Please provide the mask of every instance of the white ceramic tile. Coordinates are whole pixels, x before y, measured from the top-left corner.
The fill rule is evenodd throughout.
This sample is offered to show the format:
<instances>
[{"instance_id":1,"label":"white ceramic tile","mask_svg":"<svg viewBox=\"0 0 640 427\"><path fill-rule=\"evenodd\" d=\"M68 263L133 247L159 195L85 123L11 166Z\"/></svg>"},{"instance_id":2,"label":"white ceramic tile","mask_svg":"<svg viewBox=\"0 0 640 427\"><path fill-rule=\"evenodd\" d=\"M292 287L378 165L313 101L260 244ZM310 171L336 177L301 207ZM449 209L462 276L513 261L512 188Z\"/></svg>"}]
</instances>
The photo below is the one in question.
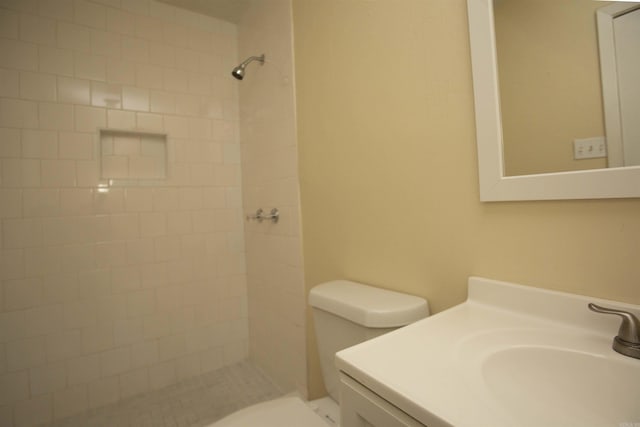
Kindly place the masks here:
<instances>
[{"instance_id":1,"label":"white ceramic tile","mask_svg":"<svg viewBox=\"0 0 640 427\"><path fill-rule=\"evenodd\" d=\"M94 143L92 134L70 132L60 132L59 141L59 159L68 159L89 160L94 157Z\"/></svg>"},{"instance_id":2,"label":"white ceramic tile","mask_svg":"<svg viewBox=\"0 0 640 427\"><path fill-rule=\"evenodd\" d=\"M62 48L69 49L79 52L89 52L91 48L91 30L87 27L86 27L72 23L61 21L57 21L57 46Z\"/></svg>"},{"instance_id":3,"label":"white ceramic tile","mask_svg":"<svg viewBox=\"0 0 640 427\"><path fill-rule=\"evenodd\" d=\"M112 296L109 270L105 268L101 269L86 270L86 266L83 270L78 273L79 295L80 299L85 299L92 307L95 317L98 322L97 328L109 331L111 318L109 318L109 313L120 311L124 316L124 302L119 300L120 296ZM91 325L91 327L96 327L96 325ZM83 339L83 343L88 342Z\"/></svg>"},{"instance_id":4,"label":"white ceramic tile","mask_svg":"<svg viewBox=\"0 0 640 427\"><path fill-rule=\"evenodd\" d=\"M73 21L73 0L40 0L38 3L38 13L43 16L68 21Z\"/></svg>"},{"instance_id":5,"label":"white ceramic tile","mask_svg":"<svg viewBox=\"0 0 640 427\"><path fill-rule=\"evenodd\" d=\"M190 169L191 176L190 177L190 181L192 185L207 185L215 181L215 169L214 165L204 164L193 164Z\"/></svg>"},{"instance_id":6,"label":"white ceramic tile","mask_svg":"<svg viewBox=\"0 0 640 427\"><path fill-rule=\"evenodd\" d=\"M78 296L78 290L77 277L73 274L66 273L68 274L55 274L49 275L43 278L43 300L44 304L50 304L63 303L70 300L76 300ZM48 341L50 336L46 337Z\"/></svg>"},{"instance_id":7,"label":"white ceramic tile","mask_svg":"<svg viewBox=\"0 0 640 427\"><path fill-rule=\"evenodd\" d=\"M188 89L188 81L187 79L188 73L184 71L171 68L164 68L164 89L171 92L178 93L185 93Z\"/></svg>"},{"instance_id":8,"label":"white ceramic tile","mask_svg":"<svg viewBox=\"0 0 640 427\"><path fill-rule=\"evenodd\" d=\"M25 249L21 257L14 260L21 263L21 269L23 272L17 277L24 277L25 275L24 271L28 271L30 275L36 275L55 274L60 272L60 267L59 263L60 259L59 255L58 248L47 248L36 247ZM13 256L17 256L14 252Z\"/></svg>"},{"instance_id":9,"label":"white ceramic tile","mask_svg":"<svg viewBox=\"0 0 640 427\"><path fill-rule=\"evenodd\" d=\"M125 255L126 245L124 242L105 242L96 244L94 250L96 260L95 264L97 268L106 268L125 265L126 263L126 259Z\"/></svg>"},{"instance_id":10,"label":"white ceramic tile","mask_svg":"<svg viewBox=\"0 0 640 427\"><path fill-rule=\"evenodd\" d=\"M209 95L211 92L211 80L209 74L205 73L197 72L190 72L188 80L188 92L193 94L200 95Z\"/></svg>"},{"instance_id":11,"label":"white ceramic tile","mask_svg":"<svg viewBox=\"0 0 640 427\"><path fill-rule=\"evenodd\" d=\"M27 371L19 371L0 375L0 404L5 405L15 403L25 399L29 396L29 390L28 375Z\"/></svg>"},{"instance_id":12,"label":"white ceramic tile","mask_svg":"<svg viewBox=\"0 0 640 427\"><path fill-rule=\"evenodd\" d=\"M0 279L11 279L20 278L25 276L25 265L24 254L22 250L14 250L4 249L0 251Z\"/></svg>"},{"instance_id":13,"label":"white ceramic tile","mask_svg":"<svg viewBox=\"0 0 640 427\"><path fill-rule=\"evenodd\" d=\"M126 398L144 393L149 391L149 374L147 369L143 368L127 372L119 376L120 395L124 398Z\"/></svg>"},{"instance_id":14,"label":"white ceramic tile","mask_svg":"<svg viewBox=\"0 0 640 427\"><path fill-rule=\"evenodd\" d=\"M98 107L104 107L112 109L118 109L122 107L122 88L120 85L101 83L103 82L91 82L91 105Z\"/></svg>"},{"instance_id":15,"label":"white ceramic tile","mask_svg":"<svg viewBox=\"0 0 640 427\"><path fill-rule=\"evenodd\" d=\"M163 38L162 25L162 20L157 18L136 14L135 30L136 36L151 41L162 42Z\"/></svg>"},{"instance_id":16,"label":"white ceramic tile","mask_svg":"<svg viewBox=\"0 0 640 427\"><path fill-rule=\"evenodd\" d=\"M196 51L184 49L176 49L176 67L192 72L199 72L199 61L200 54Z\"/></svg>"},{"instance_id":17,"label":"white ceramic tile","mask_svg":"<svg viewBox=\"0 0 640 427\"><path fill-rule=\"evenodd\" d=\"M165 130L170 138L187 138L189 135L189 123L187 119L183 117L175 116L164 116L164 122Z\"/></svg>"},{"instance_id":18,"label":"white ceramic tile","mask_svg":"<svg viewBox=\"0 0 640 427\"><path fill-rule=\"evenodd\" d=\"M22 401L15 405L14 414L14 418L16 426L35 426L50 422L53 418L53 412L51 395L44 395L31 398L31 399Z\"/></svg>"},{"instance_id":19,"label":"white ceramic tile","mask_svg":"<svg viewBox=\"0 0 640 427\"><path fill-rule=\"evenodd\" d=\"M62 305L49 305L28 309L24 311L24 322L22 326L25 336L31 336L46 335L54 331L58 326L62 324L63 316Z\"/></svg>"},{"instance_id":20,"label":"white ceramic tile","mask_svg":"<svg viewBox=\"0 0 640 427\"><path fill-rule=\"evenodd\" d=\"M107 378L102 378L94 381L88 384L89 404L90 408L95 408L116 402L119 398L119 389L117 377L109 377Z\"/></svg>"},{"instance_id":21,"label":"white ceramic tile","mask_svg":"<svg viewBox=\"0 0 640 427\"><path fill-rule=\"evenodd\" d=\"M223 105L222 100L217 98L211 97L207 97L203 99L201 108L206 117L214 119L222 119L223 115Z\"/></svg>"},{"instance_id":22,"label":"white ceramic tile","mask_svg":"<svg viewBox=\"0 0 640 427\"><path fill-rule=\"evenodd\" d=\"M123 61L119 59L109 59L107 62L107 81L111 83L130 85L135 85L135 64L130 61Z\"/></svg>"},{"instance_id":23,"label":"white ceramic tile","mask_svg":"<svg viewBox=\"0 0 640 427\"><path fill-rule=\"evenodd\" d=\"M161 236L166 234L166 215L163 213L140 213L140 232L142 237L154 237Z\"/></svg>"},{"instance_id":24,"label":"white ceramic tile","mask_svg":"<svg viewBox=\"0 0 640 427\"><path fill-rule=\"evenodd\" d=\"M130 369L131 365L130 347L126 346L101 353L101 371L103 376L110 376L124 373Z\"/></svg>"},{"instance_id":25,"label":"white ceramic tile","mask_svg":"<svg viewBox=\"0 0 640 427\"><path fill-rule=\"evenodd\" d=\"M171 93L159 91L153 91L153 89L150 93L150 112L160 113L173 114L175 113L176 105L175 96Z\"/></svg>"},{"instance_id":26,"label":"white ceramic tile","mask_svg":"<svg viewBox=\"0 0 640 427\"><path fill-rule=\"evenodd\" d=\"M167 68L175 68L175 48L167 45L161 42L157 42L149 41L149 63L153 65L161 66Z\"/></svg>"},{"instance_id":27,"label":"white ceramic tile","mask_svg":"<svg viewBox=\"0 0 640 427\"><path fill-rule=\"evenodd\" d=\"M89 408L88 399L88 393L85 386L81 385L82 386L74 386L55 392L53 398L53 405L54 419L61 419L85 412Z\"/></svg>"},{"instance_id":28,"label":"white ceramic tile","mask_svg":"<svg viewBox=\"0 0 640 427\"><path fill-rule=\"evenodd\" d=\"M122 38L120 34L112 33L95 29L91 31L91 50L93 54L102 55L112 58L119 58L122 52L121 47L121 40Z\"/></svg>"},{"instance_id":29,"label":"white ceramic tile","mask_svg":"<svg viewBox=\"0 0 640 427\"><path fill-rule=\"evenodd\" d=\"M63 76L73 76L73 51L67 49L63 49L47 46L38 46L38 59L39 69L41 72L55 74Z\"/></svg>"},{"instance_id":30,"label":"white ceramic tile","mask_svg":"<svg viewBox=\"0 0 640 427\"><path fill-rule=\"evenodd\" d=\"M93 353L107 350L113 347L114 339L112 326L108 323L104 323L87 326L82 329L83 351L85 353Z\"/></svg>"},{"instance_id":31,"label":"white ceramic tile","mask_svg":"<svg viewBox=\"0 0 640 427\"><path fill-rule=\"evenodd\" d=\"M21 157L21 134L19 129L0 128L0 157L5 158L17 158Z\"/></svg>"},{"instance_id":32,"label":"white ceramic tile","mask_svg":"<svg viewBox=\"0 0 640 427\"><path fill-rule=\"evenodd\" d=\"M0 98L0 126L4 127L27 128L37 128L39 123L38 110L38 106L37 102L12 99ZM0 51L2 51L1 46L0 47Z\"/></svg>"},{"instance_id":33,"label":"white ceramic tile","mask_svg":"<svg viewBox=\"0 0 640 427\"><path fill-rule=\"evenodd\" d=\"M147 63L149 58L149 52L148 41L135 37L123 36L122 41L122 57L124 60L140 62Z\"/></svg>"},{"instance_id":34,"label":"white ceramic tile","mask_svg":"<svg viewBox=\"0 0 640 427\"><path fill-rule=\"evenodd\" d=\"M128 111L113 110L109 109L107 112L107 126L112 129L118 129L123 130L134 129L136 126L136 116L134 112Z\"/></svg>"},{"instance_id":35,"label":"white ceramic tile","mask_svg":"<svg viewBox=\"0 0 640 427\"><path fill-rule=\"evenodd\" d=\"M163 116L159 114L136 113L137 128L143 130L155 132L164 132L164 123ZM164 144L157 143L158 146L162 145L162 149L164 150Z\"/></svg>"},{"instance_id":36,"label":"white ceramic tile","mask_svg":"<svg viewBox=\"0 0 640 427\"><path fill-rule=\"evenodd\" d=\"M103 108L79 106L74 106L75 118L75 130L81 132L88 132L97 135L98 129L106 127L106 110Z\"/></svg>"},{"instance_id":37,"label":"white ceramic tile","mask_svg":"<svg viewBox=\"0 0 640 427\"><path fill-rule=\"evenodd\" d=\"M222 186L233 186L238 187L241 181L240 174L240 170L238 165L220 165L215 168L215 184Z\"/></svg>"},{"instance_id":38,"label":"white ceramic tile","mask_svg":"<svg viewBox=\"0 0 640 427\"><path fill-rule=\"evenodd\" d=\"M159 359L157 343L157 340L150 340L146 341L141 341L131 346L132 366L135 367L148 366L156 363Z\"/></svg>"},{"instance_id":39,"label":"white ceramic tile","mask_svg":"<svg viewBox=\"0 0 640 427\"><path fill-rule=\"evenodd\" d=\"M80 53L76 53L74 56L74 73L75 77L85 79L100 81L104 82L107 78L107 61L105 57L93 55L87 55Z\"/></svg>"},{"instance_id":40,"label":"white ceramic tile","mask_svg":"<svg viewBox=\"0 0 640 427\"><path fill-rule=\"evenodd\" d=\"M23 309L33 307L41 304L43 300L43 289L42 280L38 278L27 278L23 279L16 279L3 282L4 296L4 308L7 310L12 310ZM17 370L18 368L10 370Z\"/></svg>"},{"instance_id":41,"label":"white ceramic tile","mask_svg":"<svg viewBox=\"0 0 640 427\"><path fill-rule=\"evenodd\" d=\"M44 347L44 337L35 337L26 339L11 341L6 344L6 355L7 371L12 372L19 371L41 365L45 362Z\"/></svg>"},{"instance_id":42,"label":"white ceramic tile","mask_svg":"<svg viewBox=\"0 0 640 427\"><path fill-rule=\"evenodd\" d=\"M107 27L108 31L120 34L131 35L135 35L135 15L134 15L125 11L123 11L110 8L107 11Z\"/></svg>"},{"instance_id":43,"label":"white ceramic tile","mask_svg":"<svg viewBox=\"0 0 640 427\"><path fill-rule=\"evenodd\" d=\"M79 357L80 358L69 359L68 378L68 383L70 386L87 383L97 379L100 377L100 354L98 353L88 355Z\"/></svg>"},{"instance_id":44,"label":"white ceramic tile","mask_svg":"<svg viewBox=\"0 0 640 427\"><path fill-rule=\"evenodd\" d=\"M43 279L18 288L14 282L7 283L0 303L14 308L25 307L19 327L9 336L46 336L45 362L63 362L69 369L64 390L52 391L49 404L56 419L78 413L97 405L170 383L217 366L244 352L243 339L228 343L224 351L221 342L209 341L200 353L186 354L186 332L195 324L194 310L182 307L220 294L213 282L219 266L204 256L208 245L204 233L217 229L211 210L224 208L228 198L224 189L210 186L222 182L234 182L235 170L226 170L216 175L212 166L224 160L222 146L206 141L213 138L233 140L237 134L235 121L214 125L209 119L223 117L223 103L216 93L204 103L203 92L210 93L213 87L223 88L226 99L238 95L229 85L214 81L208 76L221 71L222 64L208 48L216 39L205 34L216 23L195 14L180 14L180 24L164 25L175 20L176 8L144 0L40 0L21 27L5 8L4 44L10 56L0 59L5 84L0 93L13 98L21 95L32 100L61 102L24 103L6 102L2 111L19 110L0 117L0 126L25 129L21 135L12 128L3 139L2 200L18 200L17 208L0 211L5 220L26 219L46 222L46 247L27 246L38 242L38 225L28 232L23 227L2 235L16 249L4 248L0 256L1 278L13 281L28 272ZM166 130L173 139L161 151L169 156L169 186L111 188L108 193L96 192L101 165L96 156L96 129L105 128ZM138 157L128 155L123 175L156 176L168 171L157 165L156 144L141 144ZM216 237L221 254L240 249L238 233L232 238L221 233ZM59 386L54 373L39 371L36 391L52 390ZM44 40L53 22L45 18L40 29L34 25L37 10L41 17L57 19L54 36ZM86 385L99 379L97 375L118 375L117 380ZM182 146L180 165L175 163L175 137ZM18 36L42 44L37 47L10 38ZM39 71L44 74L25 73L20 86L19 70ZM212 284L205 288L190 284L196 280ZM226 151L226 161L233 162L235 151ZM28 5L15 3L12 9L29 10ZM128 298L135 291L147 292L144 297ZM123 348L130 348L130 366L126 361ZM237 225L225 216L224 228ZM200 185L212 189L204 198ZM118 106L119 84L125 87ZM230 340L218 331L215 339ZM97 352L90 356L79 356L86 351ZM48 306L30 307L44 301ZM172 37L167 44L159 38Z\"/></svg>"},{"instance_id":45,"label":"white ceramic tile","mask_svg":"<svg viewBox=\"0 0 640 427\"><path fill-rule=\"evenodd\" d=\"M113 240L129 240L138 238L140 236L139 219L137 214L121 214L119 215L111 215L109 218L110 222L109 235Z\"/></svg>"},{"instance_id":46,"label":"white ceramic tile","mask_svg":"<svg viewBox=\"0 0 640 427\"><path fill-rule=\"evenodd\" d=\"M18 33L19 25L19 14L9 10L1 9L0 12L0 36L6 38L17 39L19 32Z\"/></svg>"},{"instance_id":47,"label":"white ceramic tile","mask_svg":"<svg viewBox=\"0 0 640 427\"><path fill-rule=\"evenodd\" d=\"M44 187L72 187L76 185L76 177L75 162L70 160L45 160L47 159L41 161L42 176L41 177L41 185Z\"/></svg>"},{"instance_id":48,"label":"white ceramic tile","mask_svg":"<svg viewBox=\"0 0 640 427\"><path fill-rule=\"evenodd\" d=\"M56 24L54 20L50 19L31 15L24 14L20 16L20 39L29 42L39 44L47 45L51 44L55 45L56 35Z\"/></svg>"},{"instance_id":49,"label":"white ceramic tile","mask_svg":"<svg viewBox=\"0 0 640 427\"><path fill-rule=\"evenodd\" d=\"M35 396L54 392L65 388L67 379L66 376L66 364L63 362L55 362L57 363L43 365L29 369L30 387L31 394Z\"/></svg>"},{"instance_id":50,"label":"white ceramic tile","mask_svg":"<svg viewBox=\"0 0 640 427\"><path fill-rule=\"evenodd\" d=\"M56 101L56 80L55 76L48 75L29 72L20 72L20 97L26 99L44 101Z\"/></svg>"},{"instance_id":51,"label":"white ceramic tile","mask_svg":"<svg viewBox=\"0 0 640 427\"><path fill-rule=\"evenodd\" d=\"M107 9L103 6L83 0L74 0L74 21L79 24L95 28L102 29L106 29L106 13Z\"/></svg>"},{"instance_id":52,"label":"white ceramic tile","mask_svg":"<svg viewBox=\"0 0 640 427\"><path fill-rule=\"evenodd\" d=\"M148 15L150 7L151 0L130 0L122 3L122 8L125 10L134 13L138 15Z\"/></svg>"},{"instance_id":53,"label":"white ceramic tile","mask_svg":"<svg viewBox=\"0 0 640 427\"><path fill-rule=\"evenodd\" d=\"M163 89L163 70L160 66L145 64L138 64L136 71L136 86L141 88L156 89Z\"/></svg>"},{"instance_id":54,"label":"white ceramic tile","mask_svg":"<svg viewBox=\"0 0 640 427\"><path fill-rule=\"evenodd\" d=\"M102 4L106 6L118 9L124 8L124 6L122 0L92 0L96 3Z\"/></svg>"},{"instance_id":55,"label":"white ceramic tile","mask_svg":"<svg viewBox=\"0 0 640 427\"><path fill-rule=\"evenodd\" d=\"M62 77L58 77L57 81L58 101L64 103L77 104L90 105L90 81L86 80Z\"/></svg>"},{"instance_id":56,"label":"white ceramic tile","mask_svg":"<svg viewBox=\"0 0 640 427\"><path fill-rule=\"evenodd\" d=\"M81 332L78 330L70 330L51 334L46 336L46 349L45 353L47 362L64 361L80 356L81 351Z\"/></svg>"},{"instance_id":57,"label":"white ceramic tile","mask_svg":"<svg viewBox=\"0 0 640 427\"><path fill-rule=\"evenodd\" d=\"M143 111L149 111L149 91L146 89L142 89L133 87L125 86L123 89L123 108L128 110Z\"/></svg>"},{"instance_id":58,"label":"white ceramic tile","mask_svg":"<svg viewBox=\"0 0 640 427\"><path fill-rule=\"evenodd\" d=\"M0 189L0 219L5 218L14 218L21 217L23 214L22 204L23 198L22 191L18 189Z\"/></svg>"},{"instance_id":59,"label":"white ceramic tile","mask_svg":"<svg viewBox=\"0 0 640 427\"><path fill-rule=\"evenodd\" d=\"M40 164L40 160L20 159L3 159L1 163L2 167L1 169L2 185L6 187L36 187L40 186L41 181Z\"/></svg>"},{"instance_id":60,"label":"white ceramic tile","mask_svg":"<svg viewBox=\"0 0 640 427\"><path fill-rule=\"evenodd\" d=\"M87 187L97 187L100 177L99 176L99 166L97 161L76 161L77 177L77 185Z\"/></svg>"},{"instance_id":61,"label":"white ceramic tile","mask_svg":"<svg viewBox=\"0 0 640 427\"><path fill-rule=\"evenodd\" d=\"M124 190L117 188L111 188L108 193L93 192L94 200L94 213L107 214L121 213L124 212Z\"/></svg>"},{"instance_id":62,"label":"white ceramic tile","mask_svg":"<svg viewBox=\"0 0 640 427\"><path fill-rule=\"evenodd\" d=\"M39 121L39 125L40 129L63 130L73 130L73 107L70 105L51 103L41 103L38 105Z\"/></svg>"},{"instance_id":63,"label":"white ceramic tile","mask_svg":"<svg viewBox=\"0 0 640 427\"><path fill-rule=\"evenodd\" d=\"M176 113L181 115L190 116L200 116L200 106L201 98L198 96L190 94L176 94Z\"/></svg>"},{"instance_id":64,"label":"white ceramic tile","mask_svg":"<svg viewBox=\"0 0 640 427\"><path fill-rule=\"evenodd\" d=\"M173 46L180 48L188 48L189 42L189 29L181 25L176 24L172 23L165 23L163 26L164 43Z\"/></svg>"},{"instance_id":65,"label":"white ceramic tile","mask_svg":"<svg viewBox=\"0 0 640 427\"><path fill-rule=\"evenodd\" d=\"M36 189L25 189L23 192L23 211L25 217L53 216L59 214L60 210L60 199L57 189L46 190Z\"/></svg>"},{"instance_id":66,"label":"white ceramic tile","mask_svg":"<svg viewBox=\"0 0 640 427\"><path fill-rule=\"evenodd\" d=\"M15 70L0 69L0 96L16 98L19 97L19 72Z\"/></svg>"},{"instance_id":67,"label":"white ceramic tile","mask_svg":"<svg viewBox=\"0 0 640 427\"><path fill-rule=\"evenodd\" d=\"M175 365L174 361L169 361L167 362L163 362L153 365L149 367L150 387L152 389L158 389L166 386L170 384L175 383L177 379Z\"/></svg>"},{"instance_id":68,"label":"white ceramic tile","mask_svg":"<svg viewBox=\"0 0 640 427\"><path fill-rule=\"evenodd\" d=\"M133 264L138 265L152 262L154 257L153 240L151 239L138 239L136 240L128 240L126 243L126 258L129 264Z\"/></svg>"}]
</instances>

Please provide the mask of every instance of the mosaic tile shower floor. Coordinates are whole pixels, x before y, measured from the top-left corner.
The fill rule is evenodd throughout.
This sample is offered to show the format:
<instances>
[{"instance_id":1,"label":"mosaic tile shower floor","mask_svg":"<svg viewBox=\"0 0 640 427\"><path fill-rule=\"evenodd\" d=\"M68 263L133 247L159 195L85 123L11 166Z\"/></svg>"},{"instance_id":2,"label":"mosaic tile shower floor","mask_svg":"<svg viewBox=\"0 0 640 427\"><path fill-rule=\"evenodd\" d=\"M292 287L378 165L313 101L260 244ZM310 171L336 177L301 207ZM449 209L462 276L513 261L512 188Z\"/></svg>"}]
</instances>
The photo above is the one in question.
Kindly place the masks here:
<instances>
[{"instance_id":1,"label":"mosaic tile shower floor","mask_svg":"<svg viewBox=\"0 0 640 427\"><path fill-rule=\"evenodd\" d=\"M84 414L55 422L50 427L204 427L239 409L264 401L282 396L282 394L270 380L249 362L241 362L159 390L130 398L115 404L96 409Z\"/></svg>"}]
</instances>

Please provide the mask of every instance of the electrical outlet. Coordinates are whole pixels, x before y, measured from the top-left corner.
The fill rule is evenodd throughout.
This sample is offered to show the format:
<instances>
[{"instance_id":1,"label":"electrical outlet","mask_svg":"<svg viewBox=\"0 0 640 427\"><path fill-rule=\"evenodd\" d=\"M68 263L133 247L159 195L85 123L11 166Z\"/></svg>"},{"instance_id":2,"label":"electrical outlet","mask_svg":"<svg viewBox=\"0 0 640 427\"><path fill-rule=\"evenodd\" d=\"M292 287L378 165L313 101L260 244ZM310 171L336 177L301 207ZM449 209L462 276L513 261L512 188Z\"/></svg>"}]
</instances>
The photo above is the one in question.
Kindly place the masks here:
<instances>
[{"instance_id":1,"label":"electrical outlet","mask_svg":"<svg viewBox=\"0 0 640 427\"><path fill-rule=\"evenodd\" d=\"M598 158L607 157L605 137L591 137L593 138L577 139L573 140L574 152L574 159L579 160L579 159Z\"/></svg>"}]
</instances>

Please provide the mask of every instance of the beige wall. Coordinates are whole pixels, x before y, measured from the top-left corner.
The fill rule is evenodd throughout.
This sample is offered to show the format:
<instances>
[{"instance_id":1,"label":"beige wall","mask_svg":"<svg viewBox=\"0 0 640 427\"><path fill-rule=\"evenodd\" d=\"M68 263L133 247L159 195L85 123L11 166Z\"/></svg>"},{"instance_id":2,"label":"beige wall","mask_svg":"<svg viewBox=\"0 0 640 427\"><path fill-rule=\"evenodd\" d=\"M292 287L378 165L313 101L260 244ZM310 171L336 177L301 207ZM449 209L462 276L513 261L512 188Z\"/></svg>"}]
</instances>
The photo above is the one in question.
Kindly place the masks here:
<instances>
[{"instance_id":1,"label":"beige wall","mask_svg":"<svg viewBox=\"0 0 640 427\"><path fill-rule=\"evenodd\" d=\"M640 200L616 200L497 203L479 203L466 4L464 0L382 0L376 1L294 0L294 19L298 128L306 287L310 288L321 281L342 277L427 297L435 313L465 300L467 276L476 275L640 304L640 263L636 262L640 247ZM323 394L311 322L308 331L310 395Z\"/></svg>"},{"instance_id":2,"label":"beige wall","mask_svg":"<svg viewBox=\"0 0 640 427\"><path fill-rule=\"evenodd\" d=\"M296 141L291 14L291 0L250 0L239 24L239 59L266 54L266 64L250 63L243 82L235 82L240 91L240 137L242 149L243 193L245 213L254 213L259 208L269 211L276 206L282 215L278 223L245 221L249 306L250 358L260 367L285 391L297 390L306 395L305 299L301 241L297 149Z\"/></svg>"},{"instance_id":3,"label":"beige wall","mask_svg":"<svg viewBox=\"0 0 640 427\"><path fill-rule=\"evenodd\" d=\"M21 1L0 2L0 283L0 426L28 426L48 422L163 386L247 358L248 330L240 178L240 147L237 140L238 110L236 86L228 73L237 60L236 26L150 1ZM112 187L108 193L97 192L100 170L98 128L149 130L168 134L168 178L147 184Z\"/></svg>"},{"instance_id":4,"label":"beige wall","mask_svg":"<svg viewBox=\"0 0 640 427\"><path fill-rule=\"evenodd\" d=\"M606 158L573 160L573 139L605 136L595 12L605 4L587 0L575 0L560 2L553 0L519 0L495 2L495 19L503 126L505 175L515 175L600 168L607 167Z\"/></svg>"}]
</instances>

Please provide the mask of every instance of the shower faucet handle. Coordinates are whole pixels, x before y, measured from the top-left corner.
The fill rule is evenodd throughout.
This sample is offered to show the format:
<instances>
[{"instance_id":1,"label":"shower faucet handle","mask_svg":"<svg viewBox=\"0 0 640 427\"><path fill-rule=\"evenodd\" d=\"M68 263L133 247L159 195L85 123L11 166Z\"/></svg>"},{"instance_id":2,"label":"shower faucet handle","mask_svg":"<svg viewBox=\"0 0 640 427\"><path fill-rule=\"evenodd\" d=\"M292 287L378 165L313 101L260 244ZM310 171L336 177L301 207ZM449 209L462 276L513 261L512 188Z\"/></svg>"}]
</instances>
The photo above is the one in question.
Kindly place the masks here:
<instances>
[{"instance_id":1,"label":"shower faucet handle","mask_svg":"<svg viewBox=\"0 0 640 427\"><path fill-rule=\"evenodd\" d=\"M255 214L246 216L247 220L257 220L260 224L264 220L270 220L274 223L278 222L280 214L278 208L273 208L267 215L262 208L256 210Z\"/></svg>"},{"instance_id":2,"label":"shower faucet handle","mask_svg":"<svg viewBox=\"0 0 640 427\"><path fill-rule=\"evenodd\" d=\"M640 320L632 313L625 311L599 306L590 302L587 307L592 311L603 314L609 314L616 315L622 318L622 322L617 335L614 339L612 348L616 351L627 356L640 359Z\"/></svg>"}]
</instances>

